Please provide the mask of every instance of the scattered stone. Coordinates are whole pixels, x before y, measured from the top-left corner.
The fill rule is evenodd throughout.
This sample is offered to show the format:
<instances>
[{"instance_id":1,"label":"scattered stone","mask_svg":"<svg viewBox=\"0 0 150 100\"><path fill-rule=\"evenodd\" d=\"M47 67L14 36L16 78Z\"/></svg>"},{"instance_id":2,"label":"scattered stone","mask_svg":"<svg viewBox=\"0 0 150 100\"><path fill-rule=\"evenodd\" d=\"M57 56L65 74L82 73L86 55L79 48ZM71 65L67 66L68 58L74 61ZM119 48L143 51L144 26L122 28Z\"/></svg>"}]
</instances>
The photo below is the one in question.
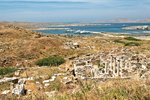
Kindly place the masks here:
<instances>
[{"instance_id":1,"label":"scattered stone","mask_svg":"<svg viewBox=\"0 0 150 100\"><path fill-rule=\"evenodd\" d=\"M49 75L40 75L39 77L43 79L44 80L48 80L49 79Z\"/></svg>"},{"instance_id":2,"label":"scattered stone","mask_svg":"<svg viewBox=\"0 0 150 100\"><path fill-rule=\"evenodd\" d=\"M36 84L40 84L40 82L36 82Z\"/></svg>"},{"instance_id":3,"label":"scattered stone","mask_svg":"<svg viewBox=\"0 0 150 100\"><path fill-rule=\"evenodd\" d=\"M73 83L73 78L69 77L64 77L62 81L65 85L66 84Z\"/></svg>"},{"instance_id":4,"label":"scattered stone","mask_svg":"<svg viewBox=\"0 0 150 100\"><path fill-rule=\"evenodd\" d=\"M68 48L72 49L76 49L80 47L80 45L76 42L68 41L70 42L67 42L65 43L66 47L65 46L66 50Z\"/></svg>"},{"instance_id":5,"label":"scattered stone","mask_svg":"<svg viewBox=\"0 0 150 100\"><path fill-rule=\"evenodd\" d=\"M18 81L18 77L13 77L9 78L5 77L2 79L0 79L0 84L3 83L7 82Z\"/></svg>"},{"instance_id":6,"label":"scattered stone","mask_svg":"<svg viewBox=\"0 0 150 100\"><path fill-rule=\"evenodd\" d=\"M43 84L48 83L51 81L49 80L45 80L44 79Z\"/></svg>"},{"instance_id":7,"label":"scattered stone","mask_svg":"<svg viewBox=\"0 0 150 100\"><path fill-rule=\"evenodd\" d=\"M43 85L45 86L46 87L47 87L51 84L47 83Z\"/></svg>"},{"instance_id":8,"label":"scattered stone","mask_svg":"<svg viewBox=\"0 0 150 100\"><path fill-rule=\"evenodd\" d=\"M6 90L1 93L1 94L5 95L11 92L9 91L11 90Z\"/></svg>"},{"instance_id":9,"label":"scattered stone","mask_svg":"<svg viewBox=\"0 0 150 100\"><path fill-rule=\"evenodd\" d=\"M20 74L20 70L16 71L14 74L15 76L19 76Z\"/></svg>"},{"instance_id":10,"label":"scattered stone","mask_svg":"<svg viewBox=\"0 0 150 100\"><path fill-rule=\"evenodd\" d=\"M67 74L65 73L57 73L59 74L54 74L54 76L65 76Z\"/></svg>"},{"instance_id":11,"label":"scattered stone","mask_svg":"<svg viewBox=\"0 0 150 100\"><path fill-rule=\"evenodd\" d=\"M51 82L55 80L56 78L56 76L52 76L52 77L49 81Z\"/></svg>"},{"instance_id":12,"label":"scattered stone","mask_svg":"<svg viewBox=\"0 0 150 100\"><path fill-rule=\"evenodd\" d=\"M57 92L58 91L52 91L50 92L45 92L46 95L50 98L55 96Z\"/></svg>"}]
</instances>

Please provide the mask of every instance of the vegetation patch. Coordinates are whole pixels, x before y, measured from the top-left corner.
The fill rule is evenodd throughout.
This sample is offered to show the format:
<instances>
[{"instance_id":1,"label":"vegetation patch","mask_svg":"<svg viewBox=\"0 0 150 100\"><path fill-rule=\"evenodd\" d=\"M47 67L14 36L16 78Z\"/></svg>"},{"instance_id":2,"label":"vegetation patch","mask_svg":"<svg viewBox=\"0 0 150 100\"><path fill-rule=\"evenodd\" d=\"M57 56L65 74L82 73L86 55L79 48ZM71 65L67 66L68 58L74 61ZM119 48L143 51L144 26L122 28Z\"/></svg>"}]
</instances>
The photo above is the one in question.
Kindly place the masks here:
<instances>
[{"instance_id":1,"label":"vegetation patch","mask_svg":"<svg viewBox=\"0 0 150 100\"><path fill-rule=\"evenodd\" d=\"M120 43L124 44L125 42L118 39L114 40L115 43Z\"/></svg>"},{"instance_id":2,"label":"vegetation patch","mask_svg":"<svg viewBox=\"0 0 150 100\"><path fill-rule=\"evenodd\" d=\"M63 57L59 56L49 56L48 58L44 58L37 61L35 64L39 66L58 66L64 63L65 63L65 59Z\"/></svg>"},{"instance_id":3,"label":"vegetation patch","mask_svg":"<svg viewBox=\"0 0 150 100\"><path fill-rule=\"evenodd\" d=\"M125 46L140 46L142 44L135 42L129 42L125 43Z\"/></svg>"},{"instance_id":4,"label":"vegetation patch","mask_svg":"<svg viewBox=\"0 0 150 100\"><path fill-rule=\"evenodd\" d=\"M116 43L119 43L124 45L125 46L141 46L141 44L136 41L141 41L132 37L127 37L126 40L131 40L129 41L125 41L117 39L113 41ZM135 41L135 42L134 43L134 41Z\"/></svg>"},{"instance_id":5,"label":"vegetation patch","mask_svg":"<svg viewBox=\"0 0 150 100\"><path fill-rule=\"evenodd\" d=\"M124 39L131 41L142 41L139 39L137 39L133 37L125 37Z\"/></svg>"},{"instance_id":6,"label":"vegetation patch","mask_svg":"<svg viewBox=\"0 0 150 100\"><path fill-rule=\"evenodd\" d=\"M17 69L12 67L3 67L1 68L0 69L0 75L4 75L15 72Z\"/></svg>"}]
</instances>

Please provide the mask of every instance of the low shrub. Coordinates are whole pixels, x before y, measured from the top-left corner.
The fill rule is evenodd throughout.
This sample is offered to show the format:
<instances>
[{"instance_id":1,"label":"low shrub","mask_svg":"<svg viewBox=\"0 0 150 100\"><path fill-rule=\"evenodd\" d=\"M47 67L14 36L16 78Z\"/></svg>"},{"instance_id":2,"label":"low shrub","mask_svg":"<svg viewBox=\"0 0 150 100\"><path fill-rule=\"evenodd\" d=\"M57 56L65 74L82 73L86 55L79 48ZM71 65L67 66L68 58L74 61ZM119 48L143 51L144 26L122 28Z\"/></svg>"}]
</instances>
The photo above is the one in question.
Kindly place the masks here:
<instances>
[{"instance_id":1,"label":"low shrub","mask_svg":"<svg viewBox=\"0 0 150 100\"><path fill-rule=\"evenodd\" d=\"M125 43L125 46L140 46L142 44L135 42L129 42Z\"/></svg>"},{"instance_id":2,"label":"low shrub","mask_svg":"<svg viewBox=\"0 0 150 100\"><path fill-rule=\"evenodd\" d=\"M36 62L35 64L41 66L57 66L63 64L65 62L64 58L63 58L59 56L49 56L51 57L41 59Z\"/></svg>"},{"instance_id":3,"label":"low shrub","mask_svg":"<svg viewBox=\"0 0 150 100\"><path fill-rule=\"evenodd\" d=\"M1 68L0 69L0 75L5 75L16 71L18 69L11 67L3 67Z\"/></svg>"},{"instance_id":4,"label":"low shrub","mask_svg":"<svg viewBox=\"0 0 150 100\"><path fill-rule=\"evenodd\" d=\"M114 40L115 43L123 43L124 45L124 42L118 39Z\"/></svg>"},{"instance_id":5,"label":"low shrub","mask_svg":"<svg viewBox=\"0 0 150 100\"><path fill-rule=\"evenodd\" d=\"M124 39L131 41L140 41L140 39L137 39L133 37L125 37Z\"/></svg>"}]
</instances>

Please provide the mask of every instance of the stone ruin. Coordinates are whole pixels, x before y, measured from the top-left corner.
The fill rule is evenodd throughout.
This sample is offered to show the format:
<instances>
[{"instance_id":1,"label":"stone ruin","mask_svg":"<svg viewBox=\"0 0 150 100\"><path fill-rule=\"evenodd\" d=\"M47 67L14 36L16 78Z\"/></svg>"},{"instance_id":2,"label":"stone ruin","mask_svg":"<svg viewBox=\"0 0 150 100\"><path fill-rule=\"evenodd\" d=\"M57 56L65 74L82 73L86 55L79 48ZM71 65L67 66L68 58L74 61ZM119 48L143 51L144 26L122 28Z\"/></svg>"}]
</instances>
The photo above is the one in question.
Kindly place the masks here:
<instances>
[{"instance_id":1,"label":"stone ruin","mask_svg":"<svg viewBox=\"0 0 150 100\"><path fill-rule=\"evenodd\" d=\"M25 85L25 80L24 79L20 79L16 85L15 86L12 82L11 86L12 94L18 94L16 95L25 94L24 83Z\"/></svg>"},{"instance_id":2,"label":"stone ruin","mask_svg":"<svg viewBox=\"0 0 150 100\"><path fill-rule=\"evenodd\" d=\"M66 49L68 48L71 49L76 49L80 47L80 45L76 42L71 41L67 42L64 44Z\"/></svg>"},{"instance_id":3,"label":"stone ruin","mask_svg":"<svg viewBox=\"0 0 150 100\"><path fill-rule=\"evenodd\" d=\"M33 77L28 77L30 78L20 78L16 81L15 82L13 81L11 82L10 87L11 93L17 95L25 95L29 92L31 91L29 90L28 90L25 88L27 80L28 81L32 81L33 79Z\"/></svg>"},{"instance_id":4,"label":"stone ruin","mask_svg":"<svg viewBox=\"0 0 150 100\"><path fill-rule=\"evenodd\" d=\"M150 58L147 58L145 55L141 54L137 54L128 49L115 49L108 53L109 52L104 52L96 54L88 55L87 55L74 59L73 63L74 73L77 78L85 79L86 78L134 78L135 75L138 75L138 78L144 78L145 72L147 76L147 74L150 73Z\"/></svg>"}]
</instances>

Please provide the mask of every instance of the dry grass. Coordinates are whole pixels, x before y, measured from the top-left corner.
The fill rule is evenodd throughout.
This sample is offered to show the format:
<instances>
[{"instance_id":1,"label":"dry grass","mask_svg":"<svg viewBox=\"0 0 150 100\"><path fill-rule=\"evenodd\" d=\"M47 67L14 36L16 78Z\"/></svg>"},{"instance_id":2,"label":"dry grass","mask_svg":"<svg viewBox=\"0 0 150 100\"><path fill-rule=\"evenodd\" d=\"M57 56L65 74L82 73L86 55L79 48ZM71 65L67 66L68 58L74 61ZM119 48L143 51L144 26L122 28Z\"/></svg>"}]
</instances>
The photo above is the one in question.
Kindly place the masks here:
<instances>
[{"instance_id":1,"label":"dry grass","mask_svg":"<svg viewBox=\"0 0 150 100\"><path fill-rule=\"evenodd\" d=\"M142 81L128 80L111 80L113 81L108 81L103 83L89 82L91 83L87 82L81 85L80 85L81 90L73 94L67 94L60 97L59 95L58 98L65 98L62 100L149 100L150 98L150 85L147 85L147 83L150 84L150 81L146 81L148 82L146 83Z\"/></svg>"},{"instance_id":2,"label":"dry grass","mask_svg":"<svg viewBox=\"0 0 150 100\"><path fill-rule=\"evenodd\" d=\"M9 96L1 96L0 99L3 100L149 100L150 98L150 80L140 80L122 79L118 79L101 81L97 80L87 80L83 81L81 80L77 80L77 82L69 84L64 84L61 82L62 78L63 77L57 77L55 81L51 82L50 81L50 86L49 86L43 90L33 92L32 94L24 96L21 96L21 97L9 94ZM48 79L49 77L55 73L59 73L57 68L54 67L50 68L44 67L46 68L41 67L43 68L30 68L27 70L26 70L28 75L32 76L33 75L49 75ZM55 91L57 92L55 96L50 97L46 96L47 95L43 92L52 92L50 91ZM4 85L0 85L1 92L3 90L5 90L7 89L3 87L9 87L9 84L2 84ZM41 79L37 80L35 81L41 81L39 80ZM35 71L32 70L37 70Z\"/></svg>"},{"instance_id":3,"label":"dry grass","mask_svg":"<svg viewBox=\"0 0 150 100\"><path fill-rule=\"evenodd\" d=\"M123 38L119 38L115 37L112 38L108 37L96 36L98 37L70 37L70 38L63 36L52 35L48 36L42 36L38 38L34 37L39 33L36 33L22 29L15 29L11 28L9 29L5 29L0 31L0 35L2 35L0 38L0 45L4 51L0 53L1 58L12 57L11 64L10 62L9 66L14 66L17 64L15 63L24 62L26 59L33 67L34 62L38 59L52 55L62 55L63 57L67 57L78 56L89 53L94 53L102 51L109 51L113 48L124 47L124 45L122 42L128 42L132 40L127 40ZM49 92L55 90L58 92L56 96L51 98L48 98L44 93L44 91L38 91L30 95L20 97L12 95L8 96L0 96L0 100L99 100L116 100L114 99L121 100L150 100L150 80L143 81L143 80L138 81L134 80L120 80L122 79L115 80L111 80L103 82L90 81L86 81L84 82L78 81L77 83L73 83L73 85L65 85L61 83L61 77L60 77L50 84L50 86L44 90ZM38 68L34 67L36 68L29 68L20 76L24 77L33 76L37 76L36 80L34 81L40 81L41 83L44 79L48 79L55 73L59 73L58 68ZM141 53L141 52L145 54L150 56L150 41L146 41L142 40L144 41L136 41L136 42L141 44L140 46L128 47L125 48L129 48L133 51ZM79 43L81 48L77 49L65 49L63 44L67 41L74 41ZM9 84L2 84L4 85L0 85L0 89L1 91L7 89L7 88ZM119 42L121 41L121 43L116 43L115 44L114 40L120 40ZM44 78L41 78L38 76L44 76ZM68 66L68 62L66 65L65 64L63 65Z\"/></svg>"}]
</instances>

